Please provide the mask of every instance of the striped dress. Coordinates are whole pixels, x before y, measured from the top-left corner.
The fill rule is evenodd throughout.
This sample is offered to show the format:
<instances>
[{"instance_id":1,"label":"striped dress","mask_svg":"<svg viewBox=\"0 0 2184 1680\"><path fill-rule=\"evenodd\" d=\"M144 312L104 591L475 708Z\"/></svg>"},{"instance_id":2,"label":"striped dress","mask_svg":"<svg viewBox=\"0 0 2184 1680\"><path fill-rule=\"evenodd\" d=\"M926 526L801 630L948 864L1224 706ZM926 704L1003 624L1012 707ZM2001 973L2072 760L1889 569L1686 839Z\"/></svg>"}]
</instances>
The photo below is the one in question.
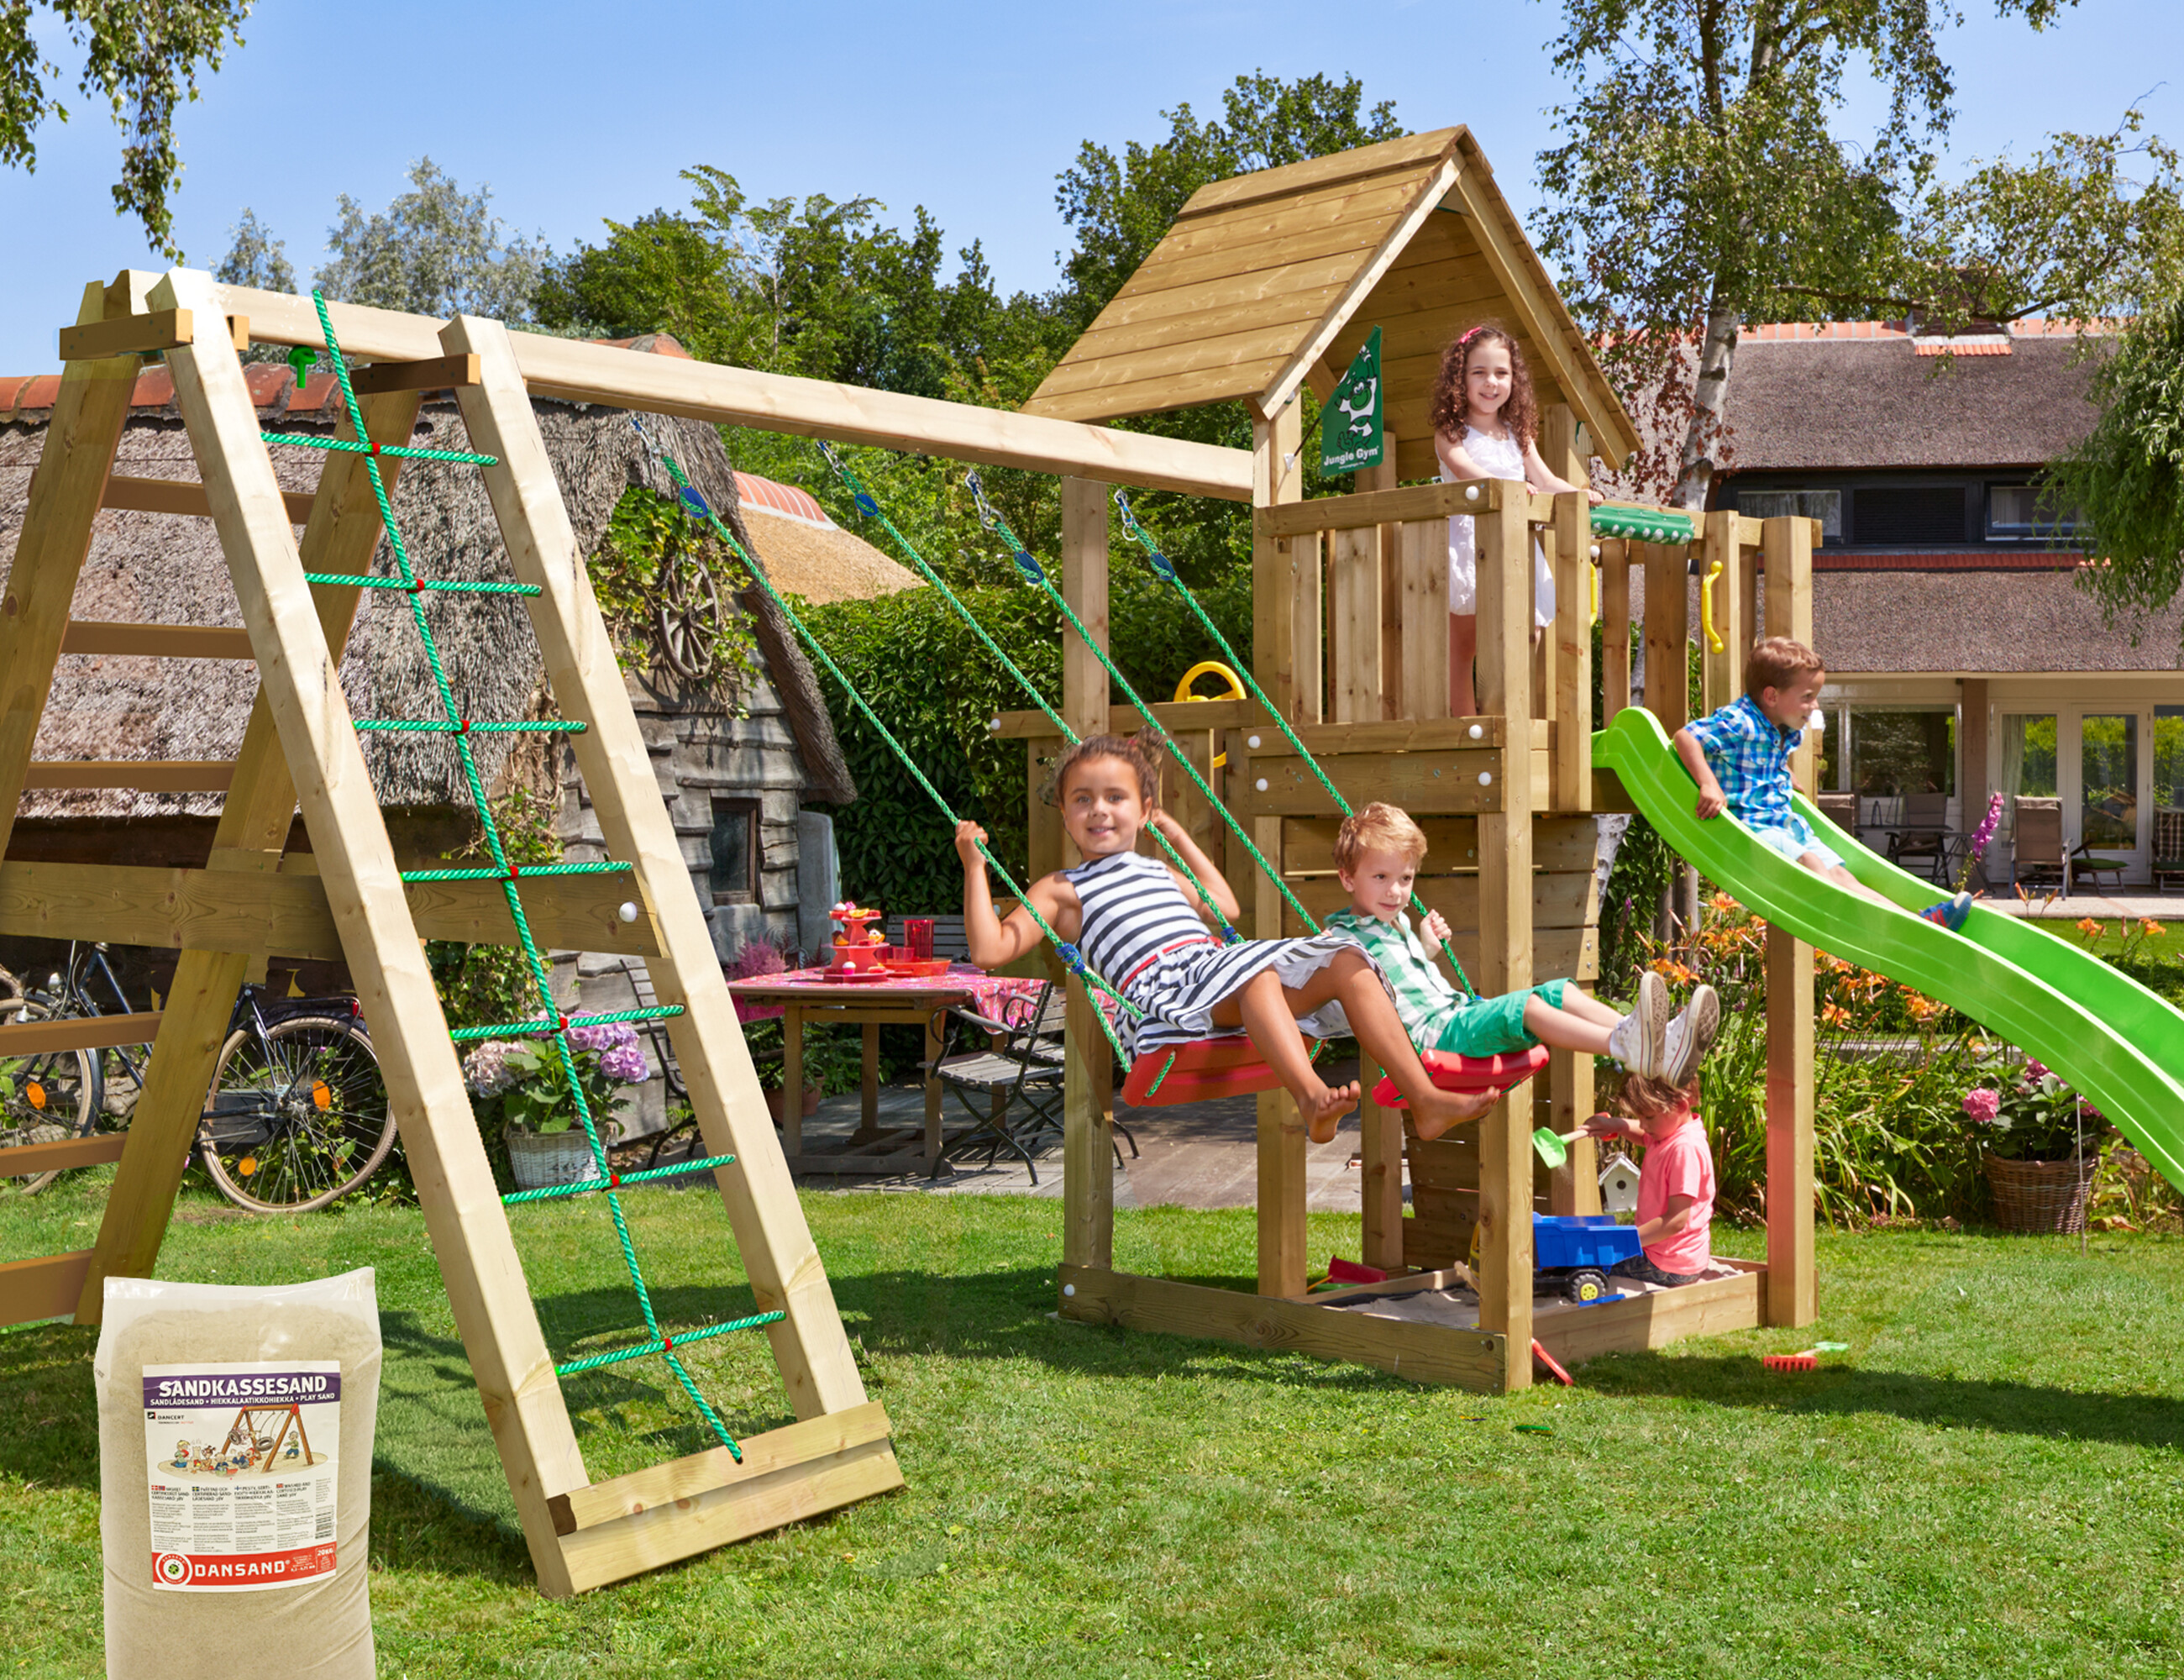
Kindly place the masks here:
<instances>
[{"instance_id":1,"label":"striped dress","mask_svg":"<svg viewBox=\"0 0 2184 1680\"><path fill-rule=\"evenodd\" d=\"M1165 865L1133 853L1117 853L1061 872L1078 893L1082 916L1078 943L1090 967L1145 1014L1135 1019L1124 1011L1117 1024L1134 1056L1198 1039L1240 1036L1240 1029L1216 1026L1212 1010L1261 972L1272 968L1285 987L1299 986L1345 949L1371 956L1354 935L1333 931L1310 937L1221 943L1200 918ZM1339 1037L1350 1030L1341 1005L1331 1002L1298 1022L1301 1032L1315 1037Z\"/></svg>"}]
</instances>

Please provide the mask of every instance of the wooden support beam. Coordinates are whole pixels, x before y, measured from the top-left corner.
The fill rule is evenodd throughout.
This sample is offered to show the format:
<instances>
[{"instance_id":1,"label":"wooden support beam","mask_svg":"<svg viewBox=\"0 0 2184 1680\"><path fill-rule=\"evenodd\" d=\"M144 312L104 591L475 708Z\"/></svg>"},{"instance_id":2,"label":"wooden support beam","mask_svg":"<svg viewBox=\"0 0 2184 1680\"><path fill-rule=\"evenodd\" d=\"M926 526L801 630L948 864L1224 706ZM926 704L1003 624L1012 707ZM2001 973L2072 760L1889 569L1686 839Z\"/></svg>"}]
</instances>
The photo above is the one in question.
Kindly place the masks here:
<instances>
[{"instance_id":1,"label":"wooden support beam","mask_svg":"<svg viewBox=\"0 0 2184 1680\"><path fill-rule=\"evenodd\" d=\"M1645 608L1646 704L1671 736L1689 720L1689 561L1686 549L1678 545L1632 544L1633 552L1644 556L1646 589Z\"/></svg>"},{"instance_id":2,"label":"wooden support beam","mask_svg":"<svg viewBox=\"0 0 2184 1680\"><path fill-rule=\"evenodd\" d=\"M398 392L432 392L477 384L479 377L479 360L475 354L436 356L418 360L379 362L351 370L350 387L358 397Z\"/></svg>"},{"instance_id":3,"label":"wooden support beam","mask_svg":"<svg viewBox=\"0 0 2184 1680\"><path fill-rule=\"evenodd\" d=\"M1105 1267L1112 1264L1114 1171L1112 1132L1112 1054L1098 1020L1097 1009L1084 982L1072 976L1067 981L1067 1054L1064 1079L1064 1200L1063 1255L1064 1263ZM1064 597L1103 651L1109 637L1109 506L1100 484L1071 477L1062 481L1061 590ZM1062 717L1081 738L1107 732L1110 678L1089 645L1072 631L1064 631Z\"/></svg>"},{"instance_id":4,"label":"wooden support beam","mask_svg":"<svg viewBox=\"0 0 2184 1680\"><path fill-rule=\"evenodd\" d=\"M1529 1090L1501 1099L1479 1124L1481 1154L1479 1241L1480 1328L1502 1335L1512 1349L1528 1349L1531 1339L1532 1180ZM1508 487L1496 512L1474 519L1479 595L1477 688L1481 710L1502 716L1513 732L1531 718L1530 634L1534 615L1532 545L1520 487ZM1518 752L1503 748L1504 769L1495 775L1501 809L1479 816L1479 960L1473 978L1489 997L1525 988L1532 980L1532 777L1518 772ZM1524 1356L1507 1360L1502 1379L1509 1388L1529 1386L1531 1361Z\"/></svg>"},{"instance_id":5,"label":"wooden support beam","mask_svg":"<svg viewBox=\"0 0 2184 1680\"><path fill-rule=\"evenodd\" d=\"M1251 465L1245 451L996 409L639 353L539 334L513 333L509 337L521 378L532 396L760 428L780 433L937 454L956 459L1239 501L1251 498ZM328 304L336 334L347 354L370 362L427 359L447 353L432 322L421 317L358 304ZM257 342L326 348L310 298L226 286L221 292L229 310L248 314Z\"/></svg>"},{"instance_id":6,"label":"wooden support beam","mask_svg":"<svg viewBox=\"0 0 2184 1680\"><path fill-rule=\"evenodd\" d=\"M1768 932L1767 1200L1768 1240L1767 1317L1769 1323L1794 1326L1812 1322L1817 1314L1814 1174L1815 1068L1813 1010L1814 948L1778 926ZM1785 517L1763 520L1762 541L1765 565L1764 633L1786 636L1810 644L1813 631L1812 526L1807 520ZM1802 791L1812 792L1815 752L1809 731L1806 741L1791 757L1792 778Z\"/></svg>"},{"instance_id":7,"label":"wooden support beam","mask_svg":"<svg viewBox=\"0 0 2184 1680\"><path fill-rule=\"evenodd\" d=\"M1724 646L1718 652L1708 640L1702 647L1702 711L1708 714L1735 700L1742 692L1743 670L1750 648L1737 633L1747 616L1743 603L1744 570L1736 538L1739 517L1735 513L1708 513L1704 522L1700 585L1702 602L1710 602L1711 621ZM1702 637L1708 620L1706 608L1702 607Z\"/></svg>"},{"instance_id":8,"label":"wooden support beam","mask_svg":"<svg viewBox=\"0 0 2184 1680\"><path fill-rule=\"evenodd\" d=\"M1304 720L1297 685L1290 680L1300 639L1296 616L1300 581L1291 567L1298 545L1283 540L1317 527L1283 534L1266 526L1268 514L1301 498L1303 486L1300 404L1291 402L1269 420L1254 420L1254 669L1261 685L1295 722ZM1307 1138L1294 1098L1278 1088L1256 1095L1257 1289L1262 1297L1301 1293L1306 1280L1305 1166ZM1279 929L1282 907L1278 890L1262 871L1254 877L1254 931L1264 937ZM1253 843L1279 869L1281 865L1279 818L1262 816L1252 822ZM1248 755L1235 754L1231 762L1251 774ZM1308 592L1316 606L1318 591L1316 576ZM1317 638L1311 654L1318 661Z\"/></svg>"},{"instance_id":9,"label":"wooden support beam","mask_svg":"<svg viewBox=\"0 0 2184 1680\"><path fill-rule=\"evenodd\" d=\"M1432 483L1258 507L1254 515L1254 535L1279 538L1497 511L1505 496L1514 496L1529 510L1531 498L1523 485L1487 480L1451 483Z\"/></svg>"},{"instance_id":10,"label":"wooden support beam","mask_svg":"<svg viewBox=\"0 0 2184 1680\"><path fill-rule=\"evenodd\" d=\"M20 862L0 864L0 935L93 940L141 947L328 961L343 958L339 931L322 882L308 872L264 875L227 868L195 870ZM528 879L521 888L527 921L541 948L648 956L657 954L657 938L634 882L615 874ZM405 883L404 889L421 937L469 943L515 944L519 942L499 883L492 880ZM625 923L619 914L624 903L638 904L636 920Z\"/></svg>"},{"instance_id":11,"label":"wooden support beam","mask_svg":"<svg viewBox=\"0 0 2184 1680\"><path fill-rule=\"evenodd\" d=\"M65 364L158 353L192 342L194 318L188 309L168 309L138 314L125 314L113 319L97 319L59 330L58 351Z\"/></svg>"},{"instance_id":12,"label":"wooden support beam","mask_svg":"<svg viewBox=\"0 0 2184 1680\"><path fill-rule=\"evenodd\" d=\"M1255 699L1210 698L1194 701L1148 704L1154 721L1172 733L1246 727L1267 722L1266 712ZM1027 709L998 713L989 726L990 732L1001 738L1036 737L1056 738L1053 723L1042 710ZM1132 733L1144 726L1144 715L1136 706L1110 702L1110 726L1117 732Z\"/></svg>"},{"instance_id":13,"label":"wooden support beam","mask_svg":"<svg viewBox=\"0 0 2184 1680\"><path fill-rule=\"evenodd\" d=\"M88 1249L0 1263L0 1326L36 1322L69 1315L78 1299L92 1254Z\"/></svg>"},{"instance_id":14,"label":"wooden support beam","mask_svg":"<svg viewBox=\"0 0 2184 1680\"><path fill-rule=\"evenodd\" d=\"M239 660L255 659L247 629L227 627L72 620L64 633L61 652L78 655L205 659Z\"/></svg>"},{"instance_id":15,"label":"wooden support beam","mask_svg":"<svg viewBox=\"0 0 2184 1680\"><path fill-rule=\"evenodd\" d=\"M1508 1342L1496 1332L1387 1317L1308 1299L1284 1299L1097 1269L1063 1266L1061 1279L1062 1316L1078 1321L1231 1343L1271 1351L1303 1354L1374 1366L1413 1381L1492 1394L1509 1386Z\"/></svg>"},{"instance_id":16,"label":"wooden support beam","mask_svg":"<svg viewBox=\"0 0 2184 1680\"><path fill-rule=\"evenodd\" d=\"M1592 719L1591 713L1592 653L1591 585L1592 581L1587 498L1583 492L1557 495L1552 552L1557 588L1557 616L1550 632L1557 645L1551 716L1554 724L1552 757L1552 808L1558 812L1584 811L1591 808Z\"/></svg>"},{"instance_id":17,"label":"wooden support beam","mask_svg":"<svg viewBox=\"0 0 2184 1680\"><path fill-rule=\"evenodd\" d=\"M23 782L25 789L118 789L160 793L227 792L232 783L235 767L231 761L174 761L89 760L82 761L35 761L27 766Z\"/></svg>"},{"instance_id":18,"label":"wooden support beam","mask_svg":"<svg viewBox=\"0 0 2184 1680\"><path fill-rule=\"evenodd\" d=\"M122 1155L127 1141L125 1132L109 1132L0 1149L0 1177L26 1176L117 1161ZM72 1310L75 1299L71 1293L62 1311ZM7 1054L34 1054L25 1049L8 1049Z\"/></svg>"},{"instance_id":19,"label":"wooden support beam","mask_svg":"<svg viewBox=\"0 0 2184 1680\"><path fill-rule=\"evenodd\" d=\"M506 328L495 322L460 315L439 336L443 351L480 356L481 381L457 393L473 448L496 457L482 472L516 579L543 591L526 603L553 692L566 715L588 725L570 740L611 856L630 861L660 927L660 955L651 969L661 1002L684 1006L667 1024L707 1153L738 1158L715 1176L758 1305L785 1313L766 1332L791 1405L799 1418L849 1410L867 1399L833 1296L790 1178L673 826L658 794L650 754L638 725ZM509 1459L512 1481L522 1467L521 1457Z\"/></svg>"},{"instance_id":20,"label":"wooden support beam","mask_svg":"<svg viewBox=\"0 0 2184 1680\"><path fill-rule=\"evenodd\" d=\"M159 1011L140 1011L125 1014L13 1022L0 1026L0 1058L36 1055L47 1053L112 1048L151 1043L157 1035L161 1018Z\"/></svg>"},{"instance_id":21,"label":"wooden support beam","mask_svg":"<svg viewBox=\"0 0 2184 1680\"><path fill-rule=\"evenodd\" d=\"M1602 647L1602 698L1601 726L1605 728L1620 711L1631 704L1631 671L1630 571L1625 544L1602 541L1600 565Z\"/></svg>"},{"instance_id":22,"label":"wooden support beam","mask_svg":"<svg viewBox=\"0 0 2184 1680\"><path fill-rule=\"evenodd\" d=\"M102 505L109 509L209 518L211 511L202 482L115 476L108 481ZM309 522L315 498L311 492L283 492L281 498L292 524L302 525Z\"/></svg>"}]
</instances>

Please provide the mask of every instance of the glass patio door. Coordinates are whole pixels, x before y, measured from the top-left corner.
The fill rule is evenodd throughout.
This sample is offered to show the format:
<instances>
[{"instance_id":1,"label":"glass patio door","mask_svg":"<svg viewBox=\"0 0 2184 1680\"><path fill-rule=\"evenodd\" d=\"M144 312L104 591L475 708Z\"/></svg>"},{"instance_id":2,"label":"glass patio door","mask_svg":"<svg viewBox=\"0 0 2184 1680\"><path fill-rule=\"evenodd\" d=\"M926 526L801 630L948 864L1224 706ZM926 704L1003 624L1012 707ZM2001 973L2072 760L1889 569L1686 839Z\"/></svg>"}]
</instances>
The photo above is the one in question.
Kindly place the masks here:
<instances>
[{"instance_id":1,"label":"glass patio door","mask_svg":"<svg viewBox=\"0 0 2184 1680\"><path fill-rule=\"evenodd\" d=\"M2141 753L2142 717L2137 712L2085 712L2080 715L2077 738L2079 766L2078 837L2090 853L2122 861L2128 880L2147 879L2148 860L2141 832L2140 812L2144 798Z\"/></svg>"}]
</instances>

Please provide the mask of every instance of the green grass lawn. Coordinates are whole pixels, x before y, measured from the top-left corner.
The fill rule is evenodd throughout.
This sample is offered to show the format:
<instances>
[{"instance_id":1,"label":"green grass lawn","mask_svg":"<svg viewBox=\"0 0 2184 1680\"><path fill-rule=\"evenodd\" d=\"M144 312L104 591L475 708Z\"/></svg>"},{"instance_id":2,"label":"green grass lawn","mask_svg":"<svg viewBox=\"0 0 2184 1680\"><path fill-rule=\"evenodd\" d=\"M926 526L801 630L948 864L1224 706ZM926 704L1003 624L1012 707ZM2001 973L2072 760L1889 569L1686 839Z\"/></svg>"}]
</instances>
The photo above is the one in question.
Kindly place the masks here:
<instances>
[{"instance_id":1,"label":"green grass lawn","mask_svg":"<svg viewBox=\"0 0 2184 1680\"><path fill-rule=\"evenodd\" d=\"M2074 1241L1900 1232L1822 1238L1822 1318L1813 1332L1752 1332L1585 1366L1577 1386L1493 1400L1301 1358L1051 1321L1059 1208L1021 1199L853 1193L806 1199L869 1385L892 1414L906 1491L565 1604L539 1599L417 1214L381 1207L259 1222L187 1194L161 1261L164 1277L265 1282L374 1265L388 1349L374 1490L374 1605L382 1675L912 1677L1214 1675L2166 1676L2183 1671L2184 1239L2103 1237L2082 1260ZM0 1336L0 1674L103 1675L92 1331L50 1325ZM556 1351L614 1345L630 1323L601 1210L564 1202L520 1211L516 1227ZM710 1195L660 1192L629 1199L668 1316L688 1324L746 1303ZM594 1476L704 1445L659 1366L641 1361L568 1385ZM1118 1265L1241 1285L1251 1271L1251 1215L1156 1210L1117 1215ZM0 1199L0 1257L89 1244L102 1175L81 1174L41 1198ZM783 1421L760 1339L727 1338L702 1346L701 1380L738 1428ZM1825 1336L1852 1344L1814 1377L1768 1376L1756 1356ZM1357 1252L1355 1219L1315 1216L1312 1252Z\"/></svg>"}]
</instances>

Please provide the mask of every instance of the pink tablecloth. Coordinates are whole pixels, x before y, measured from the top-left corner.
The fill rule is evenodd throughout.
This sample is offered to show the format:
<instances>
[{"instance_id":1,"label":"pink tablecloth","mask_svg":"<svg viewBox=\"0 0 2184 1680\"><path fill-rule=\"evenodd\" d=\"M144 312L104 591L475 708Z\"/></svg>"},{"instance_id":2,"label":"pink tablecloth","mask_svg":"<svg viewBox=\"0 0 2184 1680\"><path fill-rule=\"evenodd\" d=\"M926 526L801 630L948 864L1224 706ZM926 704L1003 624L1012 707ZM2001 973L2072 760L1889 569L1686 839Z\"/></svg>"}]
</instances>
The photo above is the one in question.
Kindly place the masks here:
<instances>
[{"instance_id":1,"label":"pink tablecloth","mask_svg":"<svg viewBox=\"0 0 2184 1680\"><path fill-rule=\"evenodd\" d=\"M992 1019L1005 1019L1001 1013L1011 998L1033 995L1045 982L1029 978L992 975L967 966L928 977L906 977L861 983L855 990L882 995L891 991L959 990L971 993L974 1011ZM829 984L824 968L813 968L753 977L745 983L763 987ZM738 996L734 1004L738 1020L745 1022L782 1016L784 1005L748 1002Z\"/></svg>"}]
</instances>

